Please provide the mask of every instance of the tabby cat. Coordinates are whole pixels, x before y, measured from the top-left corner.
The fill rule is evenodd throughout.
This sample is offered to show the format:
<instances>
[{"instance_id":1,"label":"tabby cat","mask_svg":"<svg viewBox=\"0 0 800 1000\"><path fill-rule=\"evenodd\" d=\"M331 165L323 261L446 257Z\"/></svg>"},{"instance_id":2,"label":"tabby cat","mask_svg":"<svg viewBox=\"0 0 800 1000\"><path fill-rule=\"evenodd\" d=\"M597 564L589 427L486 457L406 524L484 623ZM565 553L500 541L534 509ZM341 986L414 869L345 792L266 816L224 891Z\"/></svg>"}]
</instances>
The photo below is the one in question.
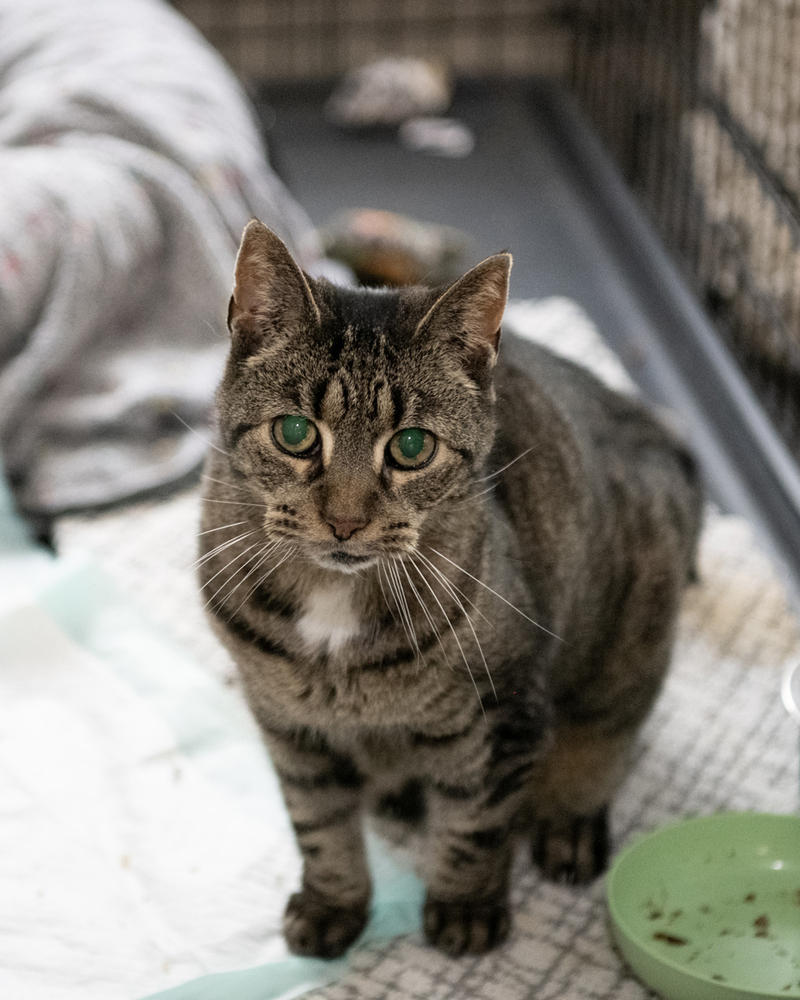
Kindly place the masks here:
<instances>
[{"instance_id":1,"label":"tabby cat","mask_svg":"<svg viewBox=\"0 0 800 1000\"><path fill-rule=\"evenodd\" d=\"M364 811L415 823L426 840L424 930L427 940L451 955L483 952L503 941L509 930L508 888L511 851L521 830L530 838L534 860L549 878L585 883L603 870L608 852L607 807L625 772L636 730L649 711L667 666L681 592L692 570L702 506L692 459L635 400L614 394L581 368L512 337L497 357L511 265L510 254L493 255L448 288L346 289L304 276L278 237L253 220L241 240L228 319L233 342L218 396L219 445L209 456L201 532L201 583L214 628L238 664L245 690L279 776L304 863L301 889L288 902L283 927L289 946L299 954L332 957L342 953L366 925L371 891L362 831Z\"/></svg>"}]
</instances>

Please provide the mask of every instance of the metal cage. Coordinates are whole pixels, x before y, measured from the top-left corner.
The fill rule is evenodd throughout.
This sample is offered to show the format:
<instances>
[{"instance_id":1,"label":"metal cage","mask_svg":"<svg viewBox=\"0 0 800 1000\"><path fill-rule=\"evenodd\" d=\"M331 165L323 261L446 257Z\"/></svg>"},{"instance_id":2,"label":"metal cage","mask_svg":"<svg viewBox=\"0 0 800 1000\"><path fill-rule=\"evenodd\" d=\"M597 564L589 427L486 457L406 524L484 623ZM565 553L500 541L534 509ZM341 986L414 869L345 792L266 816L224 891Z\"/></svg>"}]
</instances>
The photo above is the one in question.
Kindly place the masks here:
<instances>
[{"instance_id":1,"label":"metal cage","mask_svg":"<svg viewBox=\"0 0 800 1000\"><path fill-rule=\"evenodd\" d=\"M255 83L332 78L352 66L389 51L441 58L458 74L493 76L545 75L568 83L712 315L741 367L793 454L800 455L800 0L442 0L190 0L175 0L175 6L195 22L246 82Z\"/></svg>"},{"instance_id":2,"label":"metal cage","mask_svg":"<svg viewBox=\"0 0 800 1000\"><path fill-rule=\"evenodd\" d=\"M281 91L300 107L307 88L320 92L346 69L387 53L435 57L496 95L493 114L508 116L491 134L500 151L544 140L558 145L560 157L549 169L571 169L615 252L627 285L653 321L649 369L637 372L641 387L655 402L695 414L687 420L714 496L725 505L753 519L792 574L800 601L800 0L393 0L173 0L223 54L256 95ZM515 194L519 218L531 218L531 191L543 179L529 168L540 152L533 147L518 165L528 186ZM320 117L315 157L326 140L341 150L344 138L325 133ZM640 225L641 214L628 195L632 189L653 225ZM492 175L510 177L505 161L496 160ZM604 152L584 124L587 117L605 144ZM676 263L687 281L673 282ZM613 345L624 354L626 333ZM620 171L610 168L608 151Z\"/></svg>"},{"instance_id":3,"label":"metal cage","mask_svg":"<svg viewBox=\"0 0 800 1000\"><path fill-rule=\"evenodd\" d=\"M575 46L571 83L583 107L713 317L742 370L795 456L800 456L800 2L796 0L717 0L713 4L687 0L578 0L573 15Z\"/></svg>"}]
</instances>

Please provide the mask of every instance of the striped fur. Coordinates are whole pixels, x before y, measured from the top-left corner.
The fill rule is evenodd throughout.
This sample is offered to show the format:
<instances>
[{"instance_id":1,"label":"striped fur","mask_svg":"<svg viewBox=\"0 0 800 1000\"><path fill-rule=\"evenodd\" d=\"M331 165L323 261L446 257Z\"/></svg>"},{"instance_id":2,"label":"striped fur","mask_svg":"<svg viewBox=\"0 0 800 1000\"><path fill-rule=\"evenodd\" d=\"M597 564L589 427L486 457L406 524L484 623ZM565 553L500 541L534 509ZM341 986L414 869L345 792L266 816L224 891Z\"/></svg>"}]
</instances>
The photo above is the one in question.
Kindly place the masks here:
<instances>
[{"instance_id":1,"label":"striped fur","mask_svg":"<svg viewBox=\"0 0 800 1000\"><path fill-rule=\"evenodd\" d=\"M232 348L218 396L219 444L208 458L199 575L212 624L238 663L248 697L276 767L304 860L303 886L286 907L285 934L292 949L304 955L338 956L365 924L371 894L361 831L363 810L418 825L427 842L424 929L429 940L451 954L486 951L504 939L509 925L507 894L512 842L522 829L530 837L534 857L549 876L584 882L602 870L607 849L606 808L622 777L636 730L653 702L666 669L680 595L692 568L701 504L691 459L636 402L613 394L586 373L538 348L528 347L523 368L498 359L497 348L510 266L508 254L489 258L449 289L346 290L304 277L275 236L253 221L242 240L230 313ZM385 450L394 432L416 426L436 434L438 447L428 466L415 471L393 468ZM282 453L270 428L284 414L300 414L318 426L318 442L305 458Z\"/></svg>"}]
</instances>

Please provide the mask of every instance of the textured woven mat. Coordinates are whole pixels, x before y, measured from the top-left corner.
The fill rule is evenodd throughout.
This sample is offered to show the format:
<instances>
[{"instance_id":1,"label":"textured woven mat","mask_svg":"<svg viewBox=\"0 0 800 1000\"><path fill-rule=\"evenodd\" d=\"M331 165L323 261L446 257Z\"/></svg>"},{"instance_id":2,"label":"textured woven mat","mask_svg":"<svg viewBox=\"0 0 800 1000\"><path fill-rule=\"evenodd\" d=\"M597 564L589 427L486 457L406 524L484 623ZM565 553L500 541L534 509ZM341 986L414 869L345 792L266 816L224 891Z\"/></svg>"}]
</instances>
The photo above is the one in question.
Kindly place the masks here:
<instances>
[{"instance_id":1,"label":"textured woven mat","mask_svg":"<svg viewBox=\"0 0 800 1000\"><path fill-rule=\"evenodd\" d=\"M782 672L800 656L800 629L788 606L785 592L747 523L709 510L699 560L700 582L687 592L672 669L657 706L642 732L636 764L611 813L615 850L635 835L675 819L727 809L785 812L798 811L798 729L782 707L779 690ZM345 976L333 985L307 995L328 1000L492 1000L608 998L634 1000L650 995L627 971L609 941L602 880L584 890L545 883L522 855L513 882L514 929L507 944L487 957L452 960L425 946L417 933L356 952ZM205 626L191 571L199 494L194 491L160 504L139 506L93 518L72 518L61 521L57 537L62 551L89 550L121 587L131 593L147 612L213 672L235 686L234 669ZM576 307L562 299L511 307L511 324L596 368L622 388L628 380ZM253 918L264 933L263 913Z\"/></svg>"}]
</instances>

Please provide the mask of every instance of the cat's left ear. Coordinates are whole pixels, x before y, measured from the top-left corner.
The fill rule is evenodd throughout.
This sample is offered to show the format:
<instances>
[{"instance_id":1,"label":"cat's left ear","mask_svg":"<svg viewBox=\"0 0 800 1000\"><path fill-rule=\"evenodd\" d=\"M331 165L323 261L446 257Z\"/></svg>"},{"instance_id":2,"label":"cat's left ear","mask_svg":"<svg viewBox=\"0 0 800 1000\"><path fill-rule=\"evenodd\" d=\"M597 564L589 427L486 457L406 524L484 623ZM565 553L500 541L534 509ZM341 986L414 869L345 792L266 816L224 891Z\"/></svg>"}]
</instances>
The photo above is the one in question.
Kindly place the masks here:
<instances>
[{"instance_id":1,"label":"cat's left ear","mask_svg":"<svg viewBox=\"0 0 800 1000\"><path fill-rule=\"evenodd\" d=\"M442 294L419 323L415 336L434 336L453 343L460 349L468 363L491 366L495 363L499 344L501 323L507 301L512 258L511 253L499 253L488 258L473 268Z\"/></svg>"}]
</instances>

